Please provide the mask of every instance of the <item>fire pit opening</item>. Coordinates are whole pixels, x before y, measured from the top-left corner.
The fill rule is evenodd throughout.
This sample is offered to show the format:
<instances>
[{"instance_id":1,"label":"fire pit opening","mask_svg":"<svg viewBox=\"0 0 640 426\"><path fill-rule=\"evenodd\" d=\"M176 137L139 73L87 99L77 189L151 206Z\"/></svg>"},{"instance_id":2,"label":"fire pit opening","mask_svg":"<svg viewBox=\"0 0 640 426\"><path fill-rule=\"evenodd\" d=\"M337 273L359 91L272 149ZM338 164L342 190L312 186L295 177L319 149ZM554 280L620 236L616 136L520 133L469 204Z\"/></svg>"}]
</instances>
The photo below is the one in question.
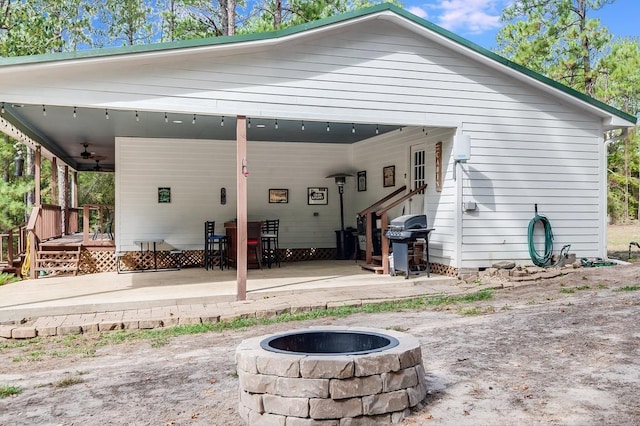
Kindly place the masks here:
<instances>
[{"instance_id":1,"label":"fire pit opening","mask_svg":"<svg viewBox=\"0 0 640 426\"><path fill-rule=\"evenodd\" d=\"M383 351L398 346L398 340L394 337L373 332L341 331L299 331L274 336L264 339L261 343L261 347L266 350L274 352L307 355L354 355L365 354Z\"/></svg>"}]
</instances>

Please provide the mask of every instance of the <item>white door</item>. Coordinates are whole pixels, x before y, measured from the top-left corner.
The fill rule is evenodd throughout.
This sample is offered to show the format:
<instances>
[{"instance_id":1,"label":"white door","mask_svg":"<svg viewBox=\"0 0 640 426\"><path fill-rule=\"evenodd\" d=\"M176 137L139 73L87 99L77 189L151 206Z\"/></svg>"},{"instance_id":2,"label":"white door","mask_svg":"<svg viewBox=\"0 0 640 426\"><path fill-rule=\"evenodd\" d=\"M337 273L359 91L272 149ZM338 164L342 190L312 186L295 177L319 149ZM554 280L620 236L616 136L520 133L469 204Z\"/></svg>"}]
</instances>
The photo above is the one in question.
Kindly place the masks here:
<instances>
[{"instance_id":1,"label":"white door","mask_svg":"<svg viewBox=\"0 0 640 426\"><path fill-rule=\"evenodd\" d=\"M426 182L426 151L424 143L410 146L410 178L409 183L411 191L425 184ZM409 206L407 214L426 214L426 198L423 191L412 197L409 201Z\"/></svg>"}]
</instances>

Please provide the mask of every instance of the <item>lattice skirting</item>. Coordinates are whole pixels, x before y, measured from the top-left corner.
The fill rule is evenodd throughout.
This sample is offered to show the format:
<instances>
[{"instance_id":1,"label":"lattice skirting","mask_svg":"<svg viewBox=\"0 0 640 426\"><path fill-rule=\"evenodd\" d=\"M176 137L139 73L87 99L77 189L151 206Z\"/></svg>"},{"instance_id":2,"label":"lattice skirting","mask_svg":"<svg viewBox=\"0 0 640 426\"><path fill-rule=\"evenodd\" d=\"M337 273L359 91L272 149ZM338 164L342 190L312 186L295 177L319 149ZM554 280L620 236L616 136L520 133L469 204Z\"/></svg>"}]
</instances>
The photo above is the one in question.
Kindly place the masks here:
<instances>
[{"instance_id":1,"label":"lattice skirting","mask_svg":"<svg viewBox=\"0 0 640 426\"><path fill-rule=\"evenodd\" d=\"M83 249L80 256L79 267L79 272L85 274L116 271L116 258L115 251L99 250L90 250ZM336 248L312 248L308 249L280 249L280 262L292 262L314 260L325 260L336 259ZM149 269L154 267L153 252L128 251L124 253L120 261L120 270ZM181 255L181 267L204 267L204 250L186 250ZM175 266L176 256L168 251L158 251L156 260L158 268L170 268ZM214 267L219 267L219 258L217 255L214 259Z\"/></svg>"},{"instance_id":2,"label":"lattice skirting","mask_svg":"<svg viewBox=\"0 0 640 426\"><path fill-rule=\"evenodd\" d=\"M435 274L440 275L452 277L457 277L458 271L456 267L441 264L437 263L430 263L430 271Z\"/></svg>"}]
</instances>

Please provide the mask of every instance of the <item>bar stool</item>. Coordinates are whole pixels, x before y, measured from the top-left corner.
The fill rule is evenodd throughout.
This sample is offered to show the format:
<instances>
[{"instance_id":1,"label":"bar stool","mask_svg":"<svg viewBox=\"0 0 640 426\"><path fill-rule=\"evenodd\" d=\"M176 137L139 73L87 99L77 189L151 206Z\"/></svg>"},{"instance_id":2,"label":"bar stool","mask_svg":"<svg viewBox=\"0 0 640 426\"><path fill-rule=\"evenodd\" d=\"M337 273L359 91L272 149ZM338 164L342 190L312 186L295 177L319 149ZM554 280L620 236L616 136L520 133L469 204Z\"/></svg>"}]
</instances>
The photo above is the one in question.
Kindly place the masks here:
<instances>
[{"instance_id":1,"label":"bar stool","mask_svg":"<svg viewBox=\"0 0 640 426\"><path fill-rule=\"evenodd\" d=\"M280 268L279 241L278 243L279 223L279 218L274 220L265 220L263 223L261 233L262 247L263 259L267 261L268 267L271 268L271 263L277 264Z\"/></svg>"},{"instance_id":2,"label":"bar stool","mask_svg":"<svg viewBox=\"0 0 640 426\"><path fill-rule=\"evenodd\" d=\"M259 269L262 269L262 264L261 259L259 253L259 248L260 240L256 238L249 238L247 241L248 250L253 250L255 255L256 260L258 264Z\"/></svg>"},{"instance_id":3,"label":"bar stool","mask_svg":"<svg viewBox=\"0 0 640 426\"><path fill-rule=\"evenodd\" d=\"M227 246L227 235L215 234L215 221L205 221L205 232L204 263L205 269L214 268L214 260L217 256L219 259L219 266L222 271L227 264L226 258Z\"/></svg>"}]
</instances>

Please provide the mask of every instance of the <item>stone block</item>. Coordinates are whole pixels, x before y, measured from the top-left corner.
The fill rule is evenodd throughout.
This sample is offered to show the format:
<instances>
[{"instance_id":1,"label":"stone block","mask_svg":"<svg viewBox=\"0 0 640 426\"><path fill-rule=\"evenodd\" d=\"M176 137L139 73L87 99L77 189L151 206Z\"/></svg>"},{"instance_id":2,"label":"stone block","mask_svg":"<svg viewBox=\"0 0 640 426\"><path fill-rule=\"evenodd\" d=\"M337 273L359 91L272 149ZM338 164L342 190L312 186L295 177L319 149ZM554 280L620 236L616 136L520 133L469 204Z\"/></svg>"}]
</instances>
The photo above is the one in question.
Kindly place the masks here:
<instances>
[{"instance_id":1,"label":"stone block","mask_svg":"<svg viewBox=\"0 0 640 426\"><path fill-rule=\"evenodd\" d=\"M198 316L181 316L178 321L178 325L185 325L200 324L202 319Z\"/></svg>"},{"instance_id":2,"label":"stone block","mask_svg":"<svg viewBox=\"0 0 640 426\"><path fill-rule=\"evenodd\" d=\"M329 385L329 391L332 399L336 400L376 394L382 392L382 379L380 375L371 375L373 376L361 377L356 377L342 380L332 379Z\"/></svg>"},{"instance_id":3,"label":"stone block","mask_svg":"<svg viewBox=\"0 0 640 426\"><path fill-rule=\"evenodd\" d=\"M220 321L220 315L218 314L212 314L206 313L208 314L202 314L200 318L201 318L202 323L216 323Z\"/></svg>"},{"instance_id":4,"label":"stone block","mask_svg":"<svg viewBox=\"0 0 640 426\"><path fill-rule=\"evenodd\" d=\"M401 370L397 372L384 373L380 376L382 377L383 388L382 392L390 392L415 386L418 384L418 380L415 367L410 367L410 368Z\"/></svg>"},{"instance_id":5,"label":"stone block","mask_svg":"<svg viewBox=\"0 0 640 426\"><path fill-rule=\"evenodd\" d=\"M324 357L315 357L311 356L303 358L300 362L300 375L305 378L317 378L342 379L352 377L354 376L354 364L353 357L348 356Z\"/></svg>"},{"instance_id":6,"label":"stone block","mask_svg":"<svg viewBox=\"0 0 640 426\"><path fill-rule=\"evenodd\" d=\"M163 322L160 320L140 320L138 325L140 330L141 329L149 329L160 328L163 326Z\"/></svg>"},{"instance_id":7,"label":"stone block","mask_svg":"<svg viewBox=\"0 0 640 426\"><path fill-rule=\"evenodd\" d=\"M286 421L286 426L340 426L340 421L336 419L326 420L318 420L306 418L306 419L294 417L288 417Z\"/></svg>"},{"instance_id":8,"label":"stone block","mask_svg":"<svg viewBox=\"0 0 640 426\"><path fill-rule=\"evenodd\" d=\"M362 398L355 398L342 400L318 399L311 398L309 401L309 416L313 419L339 419L347 417L356 417L362 415Z\"/></svg>"},{"instance_id":9,"label":"stone block","mask_svg":"<svg viewBox=\"0 0 640 426\"><path fill-rule=\"evenodd\" d=\"M370 354L362 356L354 356L354 376L367 376L384 373L382 372L396 371L400 370L400 364L398 354L391 352L383 352L375 354Z\"/></svg>"},{"instance_id":10,"label":"stone block","mask_svg":"<svg viewBox=\"0 0 640 426\"><path fill-rule=\"evenodd\" d=\"M82 324L81 327L82 333L98 333L99 331L99 327L97 322L92 322L94 323L90 323Z\"/></svg>"},{"instance_id":11,"label":"stone block","mask_svg":"<svg viewBox=\"0 0 640 426\"><path fill-rule=\"evenodd\" d=\"M168 316L160 320L160 327L173 327L179 325L180 321L181 320L177 317L173 316Z\"/></svg>"},{"instance_id":12,"label":"stone block","mask_svg":"<svg viewBox=\"0 0 640 426\"><path fill-rule=\"evenodd\" d=\"M300 398L284 397L276 395L266 394L263 397L263 404L265 413L287 416L300 417L304 418L308 417L309 411L309 398Z\"/></svg>"},{"instance_id":13,"label":"stone block","mask_svg":"<svg viewBox=\"0 0 640 426\"><path fill-rule=\"evenodd\" d=\"M38 336L45 337L49 337L57 335L57 327L55 326L39 326L41 327L36 327L36 332Z\"/></svg>"},{"instance_id":14,"label":"stone block","mask_svg":"<svg viewBox=\"0 0 640 426\"><path fill-rule=\"evenodd\" d=\"M243 391L240 391L240 404L245 407L251 410L255 411L259 413L264 413L264 408L262 398L262 394L255 394Z\"/></svg>"},{"instance_id":15,"label":"stone block","mask_svg":"<svg viewBox=\"0 0 640 426\"><path fill-rule=\"evenodd\" d=\"M57 327L57 335L67 335L78 334L82 334L82 327L79 325L64 325Z\"/></svg>"},{"instance_id":16,"label":"stone block","mask_svg":"<svg viewBox=\"0 0 640 426\"><path fill-rule=\"evenodd\" d=\"M413 348L402 351L399 355L400 368L404 369L418 365L422 363L422 353L419 344L416 338L416 344Z\"/></svg>"},{"instance_id":17,"label":"stone block","mask_svg":"<svg viewBox=\"0 0 640 426\"><path fill-rule=\"evenodd\" d=\"M277 379L276 390L276 394L286 397L297 397L303 394L305 397L322 398L329 398L329 379L317 379L297 378L281 377Z\"/></svg>"},{"instance_id":18,"label":"stone block","mask_svg":"<svg viewBox=\"0 0 640 426\"><path fill-rule=\"evenodd\" d=\"M249 419L251 410L245 406L241 404L240 404L238 408L238 412L241 419L247 424L249 424Z\"/></svg>"},{"instance_id":19,"label":"stone block","mask_svg":"<svg viewBox=\"0 0 640 426\"><path fill-rule=\"evenodd\" d=\"M416 386L406 389L407 394L409 402L409 407L413 407L417 405L424 400L427 394L427 389L426 382L422 381L417 384Z\"/></svg>"},{"instance_id":20,"label":"stone block","mask_svg":"<svg viewBox=\"0 0 640 426\"><path fill-rule=\"evenodd\" d=\"M256 363L257 369L259 373L264 374L285 377L300 377L300 360L305 357L287 354L283 354L266 351L262 351L257 358Z\"/></svg>"},{"instance_id":21,"label":"stone block","mask_svg":"<svg viewBox=\"0 0 640 426\"><path fill-rule=\"evenodd\" d=\"M12 331L15 327L16 326L11 325L0 325L0 337L9 339L10 337L11 339Z\"/></svg>"},{"instance_id":22,"label":"stone block","mask_svg":"<svg viewBox=\"0 0 640 426\"><path fill-rule=\"evenodd\" d=\"M286 426L286 417L284 416L265 413L266 414L261 414L254 411L249 411L249 419L248 424L252 426Z\"/></svg>"},{"instance_id":23,"label":"stone block","mask_svg":"<svg viewBox=\"0 0 640 426\"><path fill-rule=\"evenodd\" d=\"M411 415L411 410L407 408L407 409L403 410L403 411L391 413L391 424L399 424L403 422L403 420Z\"/></svg>"},{"instance_id":24,"label":"stone block","mask_svg":"<svg viewBox=\"0 0 640 426\"><path fill-rule=\"evenodd\" d=\"M122 324L124 329L139 329L139 321L133 320L123 320Z\"/></svg>"},{"instance_id":25,"label":"stone block","mask_svg":"<svg viewBox=\"0 0 640 426\"><path fill-rule=\"evenodd\" d=\"M99 323L98 322L98 327L99 331L108 331L121 330L122 328L122 322L118 321L103 321Z\"/></svg>"},{"instance_id":26,"label":"stone block","mask_svg":"<svg viewBox=\"0 0 640 426\"><path fill-rule=\"evenodd\" d=\"M242 371L253 374L258 374L256 363L258 355L263 351L256 349L254 350L236 350L236 368Z\"/></svg>"},{"instance_id":27,"label":"stone block","mask_svg":"<svg viewBox=\"0 0 640 426\"><path fill-rule=\"evenodd\" d=\"M276 384L278 377L265 375L244 373L244 372L239 371L239 377L240 389L253 393L274 393Z\"/></svg>"},{"instance_id":28,"label":"stone block","mask_svg":"<svg viewBox=\"0 0 640 426\"><path fill-rule=\"evenodd\" d=\"M15 327L11 332L11 338L16 339L28 339L36 337L37 333L35 327Z\"/></svg>"},{"instance_id":29,"label":"stone block","mask_svg":"<svg viewBox=\"0 0 640 426\"><path fill-rule=\"evenodd\" d=\"M364 416L353 418L345 418L340 420L340 426L370 426L387 425L391 423L391 418L389 414L384 415L374 416Z\"/></svg>"},{"instance_id":30,"label":"stone block","mask_svg":"<svg viewBox=\"0 0 640 426\"><path fill-rule=\"evenodd\" d=\"M363 414L368 415L375 415L389 413L397 411L402 411L409 407L409 400L406 390L400 390L398 391L391 392L368 396L364 396L362 399L363 410Z\"/></svg>"},{"instance_id":31,"label":"stone block","mask_svg":"<svg viewBox=\"0 0 640 426\"><path fill-rule=\"evenodd\" d=\"M493 264L492 263L492 268L499 269L512 269L516 266L515 262L511 261L500 261Z\"/></svg>"}]
</instances>

